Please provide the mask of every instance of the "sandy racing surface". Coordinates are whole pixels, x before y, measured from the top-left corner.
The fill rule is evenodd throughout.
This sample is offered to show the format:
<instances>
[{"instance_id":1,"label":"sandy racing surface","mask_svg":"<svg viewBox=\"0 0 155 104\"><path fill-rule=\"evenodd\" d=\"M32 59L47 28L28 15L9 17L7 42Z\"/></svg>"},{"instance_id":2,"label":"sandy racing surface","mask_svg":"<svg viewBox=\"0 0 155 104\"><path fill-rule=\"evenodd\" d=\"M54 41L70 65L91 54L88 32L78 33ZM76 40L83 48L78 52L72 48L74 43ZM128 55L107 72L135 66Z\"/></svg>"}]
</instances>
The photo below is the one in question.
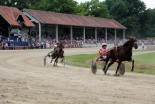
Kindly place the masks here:
<instances>
[{"instance_id":1,"label":"sandy racing surface","mask_svg":"<svg viewBox=\"0 0 155 104\"><path fill-rule=\"evenodd\" d=\"M106 75L100 70L98 70L97 75L93 75L90 71L90 69L78 68L69 66L63 67L63 65L59 65L58 67L53 67L49 62L49 58L48 61L47 66L43 67L43 56L46 55L49 50L29 50L9 51L5 51L1 50L0 53L0 104L155 104L155 76L141 74L131 73L127 73L122 77L117 77L113 76L114 72L107 72L111 75ZM94 53L98 49L92 49L86 48L88 49L66 49L65 52L66 55L76 54L90 52Z\"/></svg>"}]
</instances>

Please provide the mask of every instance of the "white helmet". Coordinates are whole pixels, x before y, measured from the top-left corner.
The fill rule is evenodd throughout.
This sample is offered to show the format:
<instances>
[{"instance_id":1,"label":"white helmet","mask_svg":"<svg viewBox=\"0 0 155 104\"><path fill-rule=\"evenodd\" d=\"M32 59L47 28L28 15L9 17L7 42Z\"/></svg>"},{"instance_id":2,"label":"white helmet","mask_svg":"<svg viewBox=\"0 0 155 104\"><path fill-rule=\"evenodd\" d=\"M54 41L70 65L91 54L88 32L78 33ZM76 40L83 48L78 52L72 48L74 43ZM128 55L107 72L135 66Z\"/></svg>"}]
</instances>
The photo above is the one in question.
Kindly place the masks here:
<instances>
[{"instance_id":1,"label":"white helmet","mask_svg":"<svg viewBox=\"0 0 155 104\"><path fill-rule=\"evenodd\" d=\"M107 44L106 43L102 43L102 46L107 46Z\"/></svg>"},{"instance_id":2,"label":"white helmet","mask_svg":"<svg viewBox=\"0 0 155 104\"><path fill-rule=\"evenodd\" d=\"M56 43L54 46L55 47L57 47Z\"/></svg>"}]
</instances>

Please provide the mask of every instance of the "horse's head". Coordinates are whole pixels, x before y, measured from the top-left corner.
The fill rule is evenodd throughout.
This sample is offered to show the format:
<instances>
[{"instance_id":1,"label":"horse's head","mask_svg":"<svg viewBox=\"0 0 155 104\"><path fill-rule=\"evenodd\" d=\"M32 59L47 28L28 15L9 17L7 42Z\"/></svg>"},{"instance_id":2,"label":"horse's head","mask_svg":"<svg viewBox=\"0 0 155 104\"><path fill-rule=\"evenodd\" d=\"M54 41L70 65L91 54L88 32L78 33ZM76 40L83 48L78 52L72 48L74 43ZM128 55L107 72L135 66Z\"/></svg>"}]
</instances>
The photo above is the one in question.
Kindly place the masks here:
<instances>
[{"instance_id":1,"label":"horse's head","mask_svg":"<svg viewBox=\"0 0 155 104\"><path fill-rule=\"evenodd\" d=\"M136 50L138 48L137 39L133 37L130 37L128 41L122 46L127 47L134 47Z\"/></svg>"},{"instance_id":2,"label":"horse's head","mask_svg":"<svg viewBox=\"0 0 155 104\"><path fill-rule=\"evenodd\" d=\"M129 40L131 41L132 47L134 47L136 50L138 48L137 39L133 37L130 37Z\"/></svg>"}]
</instances>

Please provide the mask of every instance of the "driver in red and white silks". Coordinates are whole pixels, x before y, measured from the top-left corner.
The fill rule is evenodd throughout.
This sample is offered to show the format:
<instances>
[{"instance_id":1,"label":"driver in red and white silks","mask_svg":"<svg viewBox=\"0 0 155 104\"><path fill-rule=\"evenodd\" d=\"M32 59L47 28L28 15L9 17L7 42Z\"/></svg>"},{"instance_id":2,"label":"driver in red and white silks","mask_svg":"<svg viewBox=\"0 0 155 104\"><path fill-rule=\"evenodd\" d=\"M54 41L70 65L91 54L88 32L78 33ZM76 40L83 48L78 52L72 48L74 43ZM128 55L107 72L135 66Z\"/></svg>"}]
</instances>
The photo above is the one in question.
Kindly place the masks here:
<instances>
[{"instance_id":1,"label":"driver in red and white silks","mask_svg":"<svg viewBox=\"0 0 155 104\"><path fill-rule=\"evenodd\" d=\"M101 56L101 60L105 60L107 58L106 54L107 56L107 51L106 47L107 49L107 44L106 43L102 43L102 46L99 50L99 55Z\"/></svg>"}]
</instances>

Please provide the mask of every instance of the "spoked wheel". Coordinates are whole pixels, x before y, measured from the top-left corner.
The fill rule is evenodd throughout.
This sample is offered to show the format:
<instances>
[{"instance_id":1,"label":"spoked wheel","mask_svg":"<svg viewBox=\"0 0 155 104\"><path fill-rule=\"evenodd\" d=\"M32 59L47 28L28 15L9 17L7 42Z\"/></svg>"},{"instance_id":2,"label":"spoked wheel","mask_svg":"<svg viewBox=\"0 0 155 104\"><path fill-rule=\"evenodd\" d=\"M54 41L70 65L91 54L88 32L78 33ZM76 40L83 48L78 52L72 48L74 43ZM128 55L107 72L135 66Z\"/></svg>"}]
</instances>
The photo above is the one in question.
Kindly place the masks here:
<instances>
[{"instance_id":1,"label":"spoked wheel","mask_svg":"<svg viewBox=\"0 0 155 104\"><path fill-rule=\"evenodd\" d=\"M120 64L119 73L122 77L123 76L125 72L125 67L123 63Z\"/></svg>"},{"instance_id":2,"label":"spoked wheel","mask_svg":"<svg viewBox=\"0 0 155 104\"><path fill-rule=\"evenodd\" d=\"M96 62L95 60L92 60L91 67L91 72L95 75L97 71L97 67Z\"/></svg>"}]
</instances>

